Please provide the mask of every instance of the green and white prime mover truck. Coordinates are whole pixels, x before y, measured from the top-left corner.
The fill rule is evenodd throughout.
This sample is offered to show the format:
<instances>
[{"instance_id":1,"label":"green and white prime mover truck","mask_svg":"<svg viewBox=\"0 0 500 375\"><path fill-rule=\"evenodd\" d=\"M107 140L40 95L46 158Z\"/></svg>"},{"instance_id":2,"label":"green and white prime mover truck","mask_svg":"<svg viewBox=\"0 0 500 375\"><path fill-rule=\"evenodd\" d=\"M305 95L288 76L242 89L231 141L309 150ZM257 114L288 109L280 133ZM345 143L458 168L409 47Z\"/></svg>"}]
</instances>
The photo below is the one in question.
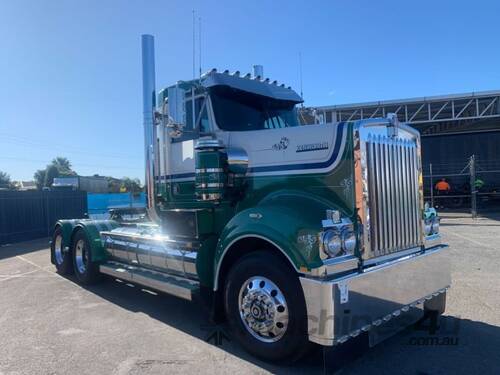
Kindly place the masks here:
<instances>
[{"instance_id":1,"label":"green and white prime mover truck","mask_svg":"<svg viewBox=\"0 0 500 375\"><path fill-rule=\"evenodd\" d=\"M233 336L247 351L264 360L295 360L305 353L311 342L326 346L338 345L365 332L372 332L414 311L443 313L450 278L448 247L440 242L439 218L433 209L424 207L419 132L397 121L397 116L349 122L299 125L296 107L303 99L290 88L256 75L211 71L197 79L177 83L155 93L154 41L151 35L142 35L144 123L148 222L131 224L108 220L61 220L56 223L51 246L51 259L60 274L74 273L81 284L95 283L104 274L189 300L196 298L206 303L215 321L227 320Z\"/></svg>"}]
</instances>

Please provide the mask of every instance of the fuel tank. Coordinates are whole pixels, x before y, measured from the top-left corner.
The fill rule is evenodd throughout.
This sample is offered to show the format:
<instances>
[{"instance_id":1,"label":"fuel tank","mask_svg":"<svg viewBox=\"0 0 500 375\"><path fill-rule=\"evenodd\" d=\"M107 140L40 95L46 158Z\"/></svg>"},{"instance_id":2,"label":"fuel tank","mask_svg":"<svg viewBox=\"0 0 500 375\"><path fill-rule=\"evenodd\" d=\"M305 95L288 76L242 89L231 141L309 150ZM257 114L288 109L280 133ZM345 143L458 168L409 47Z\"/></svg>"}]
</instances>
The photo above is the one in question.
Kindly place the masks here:
<instances>
[{"instance_id":1,"label":"fuel tank","mask_svg":"<svg viewBox=\"0 0 500 375\"><path fill-rule=\"evenodd\" d=\"M190 278L197 278L196 273L196 259L199 242L193 241L174 239L161 233L159 226L152 224L142 224L134 226L125 226L119 227L110 231L101 232L101 238L108 256L112 260L155 270L173 273L177 273Z\"/></svg>"}]
</instances>

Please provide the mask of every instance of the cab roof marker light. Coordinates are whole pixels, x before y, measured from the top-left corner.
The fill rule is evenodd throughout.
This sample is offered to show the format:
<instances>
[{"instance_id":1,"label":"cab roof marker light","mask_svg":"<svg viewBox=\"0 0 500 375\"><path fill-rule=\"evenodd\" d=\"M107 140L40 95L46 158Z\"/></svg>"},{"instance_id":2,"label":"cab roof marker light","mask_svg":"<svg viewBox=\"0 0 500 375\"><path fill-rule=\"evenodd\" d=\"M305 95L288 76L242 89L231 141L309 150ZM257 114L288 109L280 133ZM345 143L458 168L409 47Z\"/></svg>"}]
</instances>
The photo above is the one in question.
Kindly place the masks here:
<instances>
[{"instance_id":1,"label":"cab roof marker light","mask_svg":"<svg viewBox=\"0 0 500 375\"><path fill-rule=\"evenodd\" d=\"M248 79L251 78L251 74L249 73L248 73L243 77Z\"/></svg>"},{"instance_id":2,"label":"cab roof marker light","mask_svg":"<svg viewBox=\"0 0 500 375\"><path fill-rule=\"evenodd\" d=\"M261 65L253 65L253 76L256 80L260 80L260 78L264 76L263 66Z\"/></svg>"},{"instance_id":3,"label":"cab roof marker light","mask_svg":"<svg viewBox=\"0 0 500 375\"><path fill-rule=\"evenodd\" d=\"M229 74L229 69L228 71L227 69L223 71L223 74Z\"/></svg>"},{"instance_id":4,"label":"cab roof marker light","mask_svg":"<svg viewBox=\"0 0 500 375\"><path fill-rule=\"evenodd\" d=\"M277 85L278 84L277 80L274 80L272 83L273 85Z\"/></svg>"},{"instance_id":5,"label":"cab roof marker light","mask_svg":"<svg viewBox=\"0 0 500 375\"><path fill-rule=\"evenodd\" d=\"M268 79L267 77L264 81L265 83L269 83L270 81L269 77Z\"/></svg>"},{"instance_id":6,"label":"cab roof marker light","mask_svg":"<svg viewBox=\"0 0 500 375\"><path fill-rule=\"evenodd\" d=\"M236 70L238 71L235 71L232 75L236 77L239 77L240 75L240 71Z\"/></svg>"},{"instance_id":7,"label":"cab roof marker light","mask_svg":"<svg viewBox=\"0 0 500 375\"><path fill-rule=\"evenodd\" d=\"M285 87L285 84L283 83L279 86L281 87Z\"/></svg>"}]
</instances>

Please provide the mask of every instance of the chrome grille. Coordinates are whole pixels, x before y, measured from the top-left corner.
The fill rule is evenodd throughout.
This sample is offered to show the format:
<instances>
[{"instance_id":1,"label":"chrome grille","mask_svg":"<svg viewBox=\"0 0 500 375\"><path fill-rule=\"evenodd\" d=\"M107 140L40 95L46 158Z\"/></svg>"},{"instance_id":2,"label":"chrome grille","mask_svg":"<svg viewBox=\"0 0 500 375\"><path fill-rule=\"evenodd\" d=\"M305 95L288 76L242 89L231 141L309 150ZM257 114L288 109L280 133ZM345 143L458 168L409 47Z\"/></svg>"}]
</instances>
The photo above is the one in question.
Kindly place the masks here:
<instances>
[{"instance_id":1,"label":"chrome grille","mask_svg":"<svg viewBox=\"0 0 500 375\"><path fill-rule=\"evenodd\" d=\"M395 138L378 134L369 134L366 140L366 159L368 175L368 203L370 215L370 254L366 254L369 258L386 255L420 245L421 241L420 197L418 177L419 157L416 140L405 138Z\"/></svg>"}]
</instances>

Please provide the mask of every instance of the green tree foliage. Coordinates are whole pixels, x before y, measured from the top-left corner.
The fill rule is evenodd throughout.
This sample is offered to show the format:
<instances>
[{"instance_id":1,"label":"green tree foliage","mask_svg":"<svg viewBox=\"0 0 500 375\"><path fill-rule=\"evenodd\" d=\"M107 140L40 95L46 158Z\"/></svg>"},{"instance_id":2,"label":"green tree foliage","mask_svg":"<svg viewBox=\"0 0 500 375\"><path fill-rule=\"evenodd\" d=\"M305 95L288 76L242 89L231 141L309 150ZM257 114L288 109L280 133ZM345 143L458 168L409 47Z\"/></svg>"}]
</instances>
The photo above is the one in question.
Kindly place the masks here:
<instances>
[{"instance_id":1,"label":"green tree foliage","mask_svg":"<svg viewBox=\"0 0 500 375\"><path fill-rule=\"evenodd\" d=\"M0 189L13 189L14 187L14 185L11 180L10 175L4 172L0 171Z\"/></svg>"},{"instance_id":2,"label":"green tree foliage","mask_svg":"<svg viewBox=\"0 0 500 375\"><path fill-rule=\"evenodd\" d=\"M122 184L122 180L111 177L107 177L108 185L108 189L110 193L118 193L120 192L120 188Z\"/></svg>"},{"instance_id":3,"label":"green tree foliage","mask_svg":"<svg viewBox=\"0 0 500 375\"><path fill-rule=\"evenodd\" d=\"M44 185L45 187L49 187L52 186L54 178L56 178L60 176L60 173L56 165L50 164L52 165L48 165L46 170L45 177Z\"/></svg>"},{"instance_id":4,"label":"green tree foliage","mask_svg":"<svg viewBox=\"0 0 500 375\"><path fill-rule=\"evenodd\" d=\"M142 191L143 189L140 183L140 180L136 178L132 179L128 177L124 177L122 180L122 187L124 187L125 188L127 192L137 193Z\"/></svg>"},{"instance_id":5,"label":"green tree foliage","mask_svg":"<svg viewBox=\"0 0 500 375\"><path fill-rule=\"evenodd\" d=\"M143 188L140 183L140 179L134 179L127 177L123 177L122 179L118 179L111 177L107 177L108 183L109 192L113 193L126 192L138 193L143 191Z\"/></svg>"},{"instance_id":6,"label":"green tree foliage","mask_svg":"<svg viewBox=\"0 0 500 375\"><path fill-rule=\"evenodd\" d=\"M76 172L72 170L72 166L70 161L67 158L58 156L59 157L54 158L51 163L47 165L45 169L37 170L34 175L35 182L38 189L42 189L44 187L49 187L52 185L54 178L62 176L77 176Z\"/></svg>"},{"instance_id":7,"label":"green tree foliage","mask_svg":"<svg viewBox=\"0 0 500 375\"><path fill-rule=\"evenodd\" d=\"M67 158L58 156L58 157L54 158L51 163L50 165L52 165L56 167L58 171L60 176L67 176L76 175L76 174L71 168L72 166L70 162Z\"/></svg>"},{"instance_id":8,"label":"green tree foliage","mask_svg":"<svg viewBox=\"0 0 500 375\"><path fill-rule=\"evenodd\" d=\"M34 180L37 187L37 189L41 190L45 185L45 183L46 169L40 169L42 170L37 170L34 175Z\"/></svg>"}]
</instances>

